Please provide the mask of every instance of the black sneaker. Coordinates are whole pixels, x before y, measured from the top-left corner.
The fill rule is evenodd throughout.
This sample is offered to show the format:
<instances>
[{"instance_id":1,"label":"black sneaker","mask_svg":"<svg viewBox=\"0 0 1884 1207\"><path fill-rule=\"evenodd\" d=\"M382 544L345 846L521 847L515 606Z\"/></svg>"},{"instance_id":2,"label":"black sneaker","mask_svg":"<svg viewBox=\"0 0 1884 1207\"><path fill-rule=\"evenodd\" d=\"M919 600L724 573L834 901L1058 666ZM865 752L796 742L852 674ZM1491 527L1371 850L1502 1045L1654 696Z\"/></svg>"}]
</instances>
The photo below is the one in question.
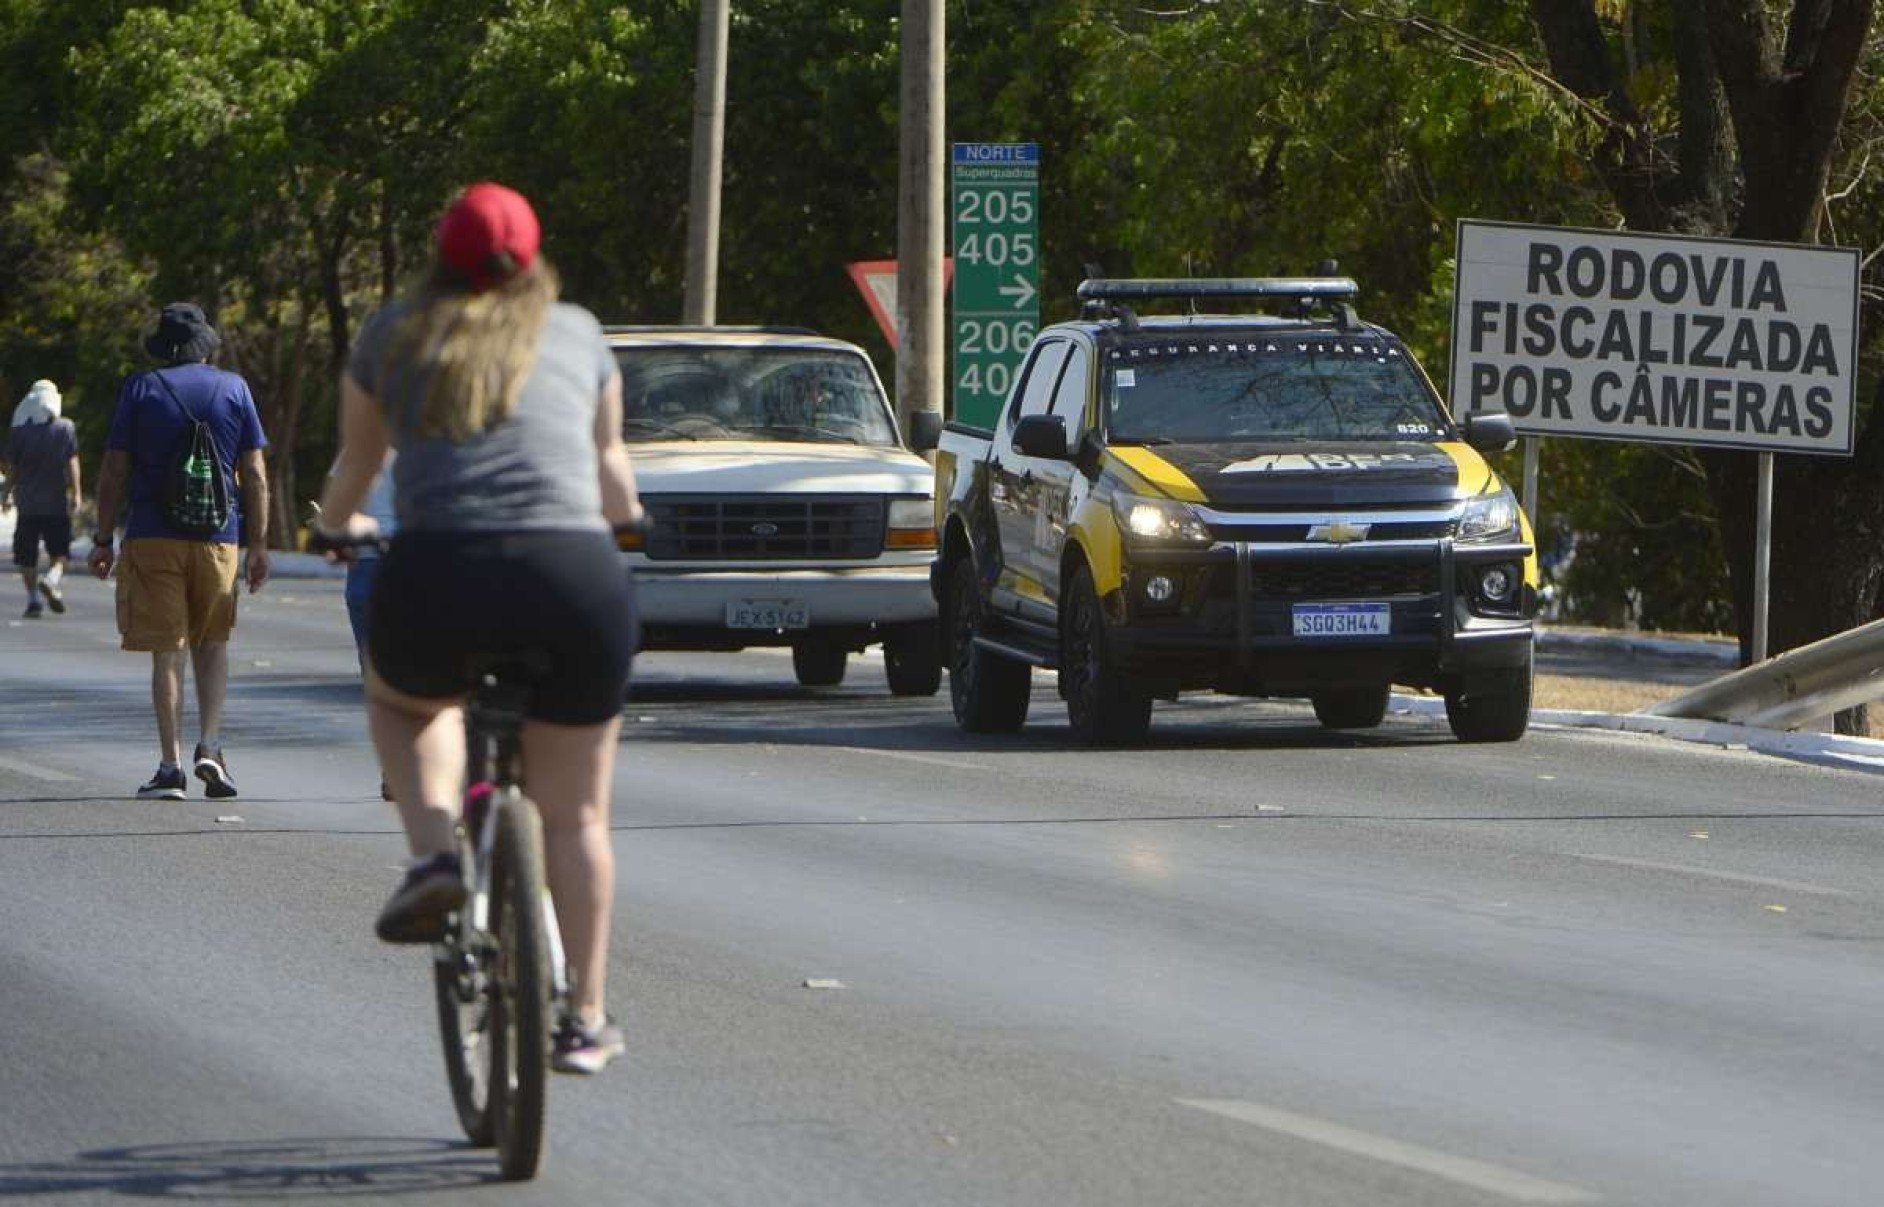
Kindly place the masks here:
<instances>
[{"instance_id":1,"label":"black sneaker","mask_svg":"<svg viewBox=\"0 0 1884 1207\"><path fill-rule=\"evenodd\" d=\"M137 796L141 799L183 800L186 796L187 781L181 768L173 764L161 763L156 772L149 781L137 789Z\"/></svg>"},{"instance_id":2,"label":"black sneaker","mask_svg":"<svg viewBox=\"0 0 1884 1207\"><path fill-rule=\"evenodd\" d=\"M553 1043L552 1066L557 1072L594 1076L625 1051L625 1039L619 1027L606 1017L600 1025L593 1027L584 1026L573 1014L564 1014L559 1021Z\"/></svg>"},{"instance_id":3,"label":"black sneaker","mask_svg":"<svg viewBox=\"0 0 1884 1207\"><path fill-rule=\"evenodd\" d=\"M62 591L58 584L42 580L39 585L39 591L45 603L54 613L63 614L66 610Z\"/></svg>"},{"instance_id":4,"label":"black sneaker","mask_svg":"<svg viewBox=\"0 0 1884 1207\"><path fill-rule=\"evenodd\" d=\"M410 944L437 943L445 938L448 916L465 902L467 894L458 857L452 854L438 854L412 864L380 913L375 928L378 938L389 943Z\"/></svg>"},{"instance_id":5,"label":"black sneaker","mask_svg":"<svg viewBox=\"0 0 1884 1207\"><path fill-rule=\"evenodd\" d=\"M228 770L226 759L220 748L212 752L199 743L195 749L193 759L194 774L206 784L205 795L213 800L237 796L237 788Z\"/></svg>"},{"instance_id":6,"label":"black sneaker","mask_svg":"<svg viewBox=\"0 0 1884 1207\"><path fill-rule=\"evenodd\" d=\"M27 607L24 612L24 618L31 619L40 618L43 614L43 608L39 601L35 598Z\"/></svg>"}]
</instances>

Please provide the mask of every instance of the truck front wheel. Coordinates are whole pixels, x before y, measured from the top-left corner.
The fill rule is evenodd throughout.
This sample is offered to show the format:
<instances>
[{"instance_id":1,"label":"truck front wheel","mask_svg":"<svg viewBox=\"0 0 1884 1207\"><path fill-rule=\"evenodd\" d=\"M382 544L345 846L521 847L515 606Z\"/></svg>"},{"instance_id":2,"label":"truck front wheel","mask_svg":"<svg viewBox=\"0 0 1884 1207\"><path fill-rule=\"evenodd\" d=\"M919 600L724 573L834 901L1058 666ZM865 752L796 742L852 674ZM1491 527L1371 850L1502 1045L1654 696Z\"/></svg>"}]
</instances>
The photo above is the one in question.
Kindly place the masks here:
<instances>
[{"instance_id":1,"label":"truck front wheel","mask_svg":"<svg viewBox=\"0 0 1884 1207\"><path fill-rule=\"evenodd\" d=\"M963 557L955 563L949 575L945 611L950 662L950 699L959 728L970 733L1017 732L1025 722L1031 695L1031 666L978 647L975 643L982 615L978 581L971 558Z\"/></svg>"},{"instance_id":2,"label":"truck front wheel","mask_svg":"<svg viewBox=\"0 0 1884 1207\"><path fill-rule=\"evenodd\" d=\"M939 689L942 675L940 621L915 621L885 627L883 642L887 682L892 694L898 696L931 696Z\"/></svg>"},{"instance_id":3,"label":"truck front wheel","mask_svg":"<svg viewBox=\"0 0 1884 1207\"><path fill-rule=\"evenodd\" d=\"M1467 679L1459 686L1445 695L1447 718L1452 731L1460 741L1470 743L1515 741L1527 730L1533 690L1533 669L1529 654L1521 667L1482 672Z\"/></svg>"},{"instance_id":4,"label":"truck front wheel","mask_svg":"<svg viewBox=\"0 0 1884 1207\"><path fill-rule=\"evenodd\" d=\"M1060 684L1075 739L1082 745L1107 745L1143 741L1149 730L1153 696L1131 680L1109 660L1103 611L1089 568L1081 566L1075 573L1063 600L1063 654L1060 670Z\"/></svg>"}]
</instances>

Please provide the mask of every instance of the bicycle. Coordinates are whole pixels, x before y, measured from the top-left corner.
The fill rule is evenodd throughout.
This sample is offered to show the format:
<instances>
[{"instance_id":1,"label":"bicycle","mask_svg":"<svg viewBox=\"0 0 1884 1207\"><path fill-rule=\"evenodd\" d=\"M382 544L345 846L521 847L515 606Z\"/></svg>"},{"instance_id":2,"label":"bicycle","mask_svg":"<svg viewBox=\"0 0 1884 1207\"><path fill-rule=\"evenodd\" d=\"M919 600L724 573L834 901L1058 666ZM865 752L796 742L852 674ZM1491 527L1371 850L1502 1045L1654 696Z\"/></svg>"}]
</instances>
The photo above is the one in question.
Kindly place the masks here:
<instances>
[{"instance_id":1,"label":"bicycle","mask_svg":"<svg viewBox=\"0 0 1884 1207\"><path fill-rule=\"evenodd\" d=\"M448 918L444 937L433 945L434 988L448 1082L460 1125L473 1146L495 1147L504 1181L534 1178L542 1157L552 1026L569 999L567 969L546 877L542 824L534 804L522 792L521 732L534 684L548 669L534 656L474 657L468 661L477 684L466 706L467 771L461 813L455 827L466 901ZM332 540L315 531L309 549L344 557L362 547L389 548L379 537Z\"/></svg>"},{"instance_id":2,"label":"bicycle","mask_svg":"<svg viewBox=\"0 0 1884 1207\"><path fill-rule=\"evenodd\" d=\"M468 898L448 921L446 937L433 947L435 989L448 1080L460 1124L473 1145L496 1147L504 1180L527 1180L535 1175L541 1159L552 1025L567 999L568 985L559 932L546 886L541 819L521 788L521 729L533 679L541 668L512 659L479 667L477 688L466 710L468 765L463 811L456 829Z\"/></svg>"}]
</instances>

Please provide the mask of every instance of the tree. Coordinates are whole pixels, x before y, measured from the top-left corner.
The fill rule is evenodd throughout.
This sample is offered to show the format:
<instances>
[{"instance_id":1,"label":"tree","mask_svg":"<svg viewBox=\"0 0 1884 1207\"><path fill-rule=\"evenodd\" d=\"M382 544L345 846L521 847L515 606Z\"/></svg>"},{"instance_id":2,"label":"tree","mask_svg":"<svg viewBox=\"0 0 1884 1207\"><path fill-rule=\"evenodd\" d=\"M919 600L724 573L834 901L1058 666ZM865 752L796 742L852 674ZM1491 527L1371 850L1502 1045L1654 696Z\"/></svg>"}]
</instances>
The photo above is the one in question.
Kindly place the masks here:
<instances>
[{"instance_id":1,"label":"tree","mask_svg":"<svg viewBox=\"0 0 1884 1207\"><path fill-rule=\"evenodd\" d=\"M1709 234L1778 242L1817 242L1826 228L1830 171L1851 138L1844 119L1867 50L1875 62L1874 0L1792 0L1783 33L1775 28L1764 0L1668 0L1667 4L1626 6L1622 20L1605 23L1594 0L1532 0L1539 31L1555 77L1602 115L1590 153L1631 229ZM1776 459L1771 624L1773 649L1784 650L1868 621L1878 615L1884 560L1884 414L1873 405L1848 462L1785 455ZM1752 600L1754 453L1708 452L1705 459L1732 581L1744 657L1749 653ZM1651 62L1674 75L1669 104L1645 103L1643 80Z\"/></svg>"}]
</instances>

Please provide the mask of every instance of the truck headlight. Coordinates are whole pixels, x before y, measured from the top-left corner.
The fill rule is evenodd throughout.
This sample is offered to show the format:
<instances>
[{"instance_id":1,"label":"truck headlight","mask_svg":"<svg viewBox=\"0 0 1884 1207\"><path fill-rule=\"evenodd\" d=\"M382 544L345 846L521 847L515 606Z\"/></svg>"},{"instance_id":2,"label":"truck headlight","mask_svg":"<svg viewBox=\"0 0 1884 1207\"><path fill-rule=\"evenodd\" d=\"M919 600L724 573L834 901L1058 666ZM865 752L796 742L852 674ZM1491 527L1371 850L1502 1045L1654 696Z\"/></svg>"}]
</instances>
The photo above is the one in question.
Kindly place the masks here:
<instances>
[{"instance_id":1,"label":"truck headlight","mask_svg":"<svg viewBox=\"0 0 1884 1207\"><path fill-rule=\"evenodd\" d=\"M1516 538L1519 527L1519 509L1514 495L1508 486L1502 486L1497 492L1476 497L1467 501L1457 525L1456 539L1462 542L1476 542L1483 543Z\"/></svg>"},{"instance_id":2,"label":"truck headlight","mask_svg":"<svg viewBox=\"0 0 1884 1207\"><path fill-rule=\"evenodd\" d=\"M1122 493L1114 499L1114 509L1122 532L1128 541L1137 544L1208 544L1212 539L1208 526L1191 506L1171 499L1145 497Z\"/></svg>"},{"instance_id":3,"label":"truck headlight","mask_svg":"<svg viewBox=\"0 0 1884 1207\"><path fill-rule=\"evenodd\" d=\"M889 501L885 548L897 550L919 550L936 548L934 504L931 498L896 498Z\"/></svg>"}]
</instances>

